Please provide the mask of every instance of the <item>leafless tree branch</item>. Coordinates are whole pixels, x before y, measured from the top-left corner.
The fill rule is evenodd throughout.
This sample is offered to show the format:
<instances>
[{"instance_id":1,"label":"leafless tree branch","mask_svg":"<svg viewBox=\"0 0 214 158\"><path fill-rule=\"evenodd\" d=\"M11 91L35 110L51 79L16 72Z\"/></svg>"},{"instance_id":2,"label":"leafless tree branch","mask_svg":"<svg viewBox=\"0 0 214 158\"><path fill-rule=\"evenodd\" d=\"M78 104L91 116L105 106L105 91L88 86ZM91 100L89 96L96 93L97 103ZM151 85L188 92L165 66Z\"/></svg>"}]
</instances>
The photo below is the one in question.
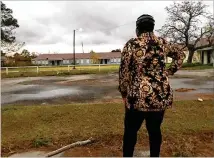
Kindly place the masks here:
<instances>
[{"instance_id":1,"label":"leafless tree branch","mask_svg":"<svg viewBox=\"0 0 214 158\"><path fill-rule=\"evenodd\" d=\"M198 44L202 39L206 37L209 40L208 45L211 45L213 41L213 34L214 36L213 29L213 18L211 18L210 13L206 11L207 5L204 4L203 1L183 1L181 2L175 2L171 5L170 6L165 8L168 14L168 17L165 24L161 29L157 30L156 31L160 33L162 37L168 38L174 43L183 43L184 46L188 48L189 52L195 52L193 51L198 49ZM199 27L202 22L201 23L201 18L203 18L207 20L209 20L209 24L205 24L207 25L202 27ZM192 61L192 53L189 54L188 61L190 64ZM203 32L200 31L203 27Z\"/></svg>"}]
</instances>

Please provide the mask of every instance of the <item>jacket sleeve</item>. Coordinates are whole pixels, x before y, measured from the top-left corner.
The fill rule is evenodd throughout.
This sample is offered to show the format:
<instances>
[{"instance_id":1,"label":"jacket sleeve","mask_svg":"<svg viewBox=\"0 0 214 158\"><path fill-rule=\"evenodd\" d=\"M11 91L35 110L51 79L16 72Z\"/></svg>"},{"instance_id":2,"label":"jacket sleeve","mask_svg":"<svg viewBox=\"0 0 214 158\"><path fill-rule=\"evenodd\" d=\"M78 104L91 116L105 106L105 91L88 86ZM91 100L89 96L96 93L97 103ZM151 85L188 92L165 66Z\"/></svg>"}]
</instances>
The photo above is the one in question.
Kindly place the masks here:
<instances>
[{"instance_id":1,"label":"jacket sleeve","mask_svg":"<svg viewBox=\"0 0 214 158\"><path fill-rule=\"evenodd\" d=\"M130 75L129 66L132 52L131 49L131 44L128 42L127 42L123 49L122 53L121 54L121 61L119 69L119 88L118 86L119 91L121 94L124 99L127 95L127 88L129 84L130 79Z\"/></svg>"},{"instance_id":2,"label":"jacket sleeve","mask_svg":"<svg viewBox=\"0 0 214 158\"><path fill-rule=\"evenodd\" d=\"M170 75L174 75L182 66L183 62L186 57L185 53L177 47L176 47L171 44L168 44L164 39L164 45L166 53L166 56L172 58L172 61L168 69L167 70L168 74Z\"/></svg>"}]
</instances>

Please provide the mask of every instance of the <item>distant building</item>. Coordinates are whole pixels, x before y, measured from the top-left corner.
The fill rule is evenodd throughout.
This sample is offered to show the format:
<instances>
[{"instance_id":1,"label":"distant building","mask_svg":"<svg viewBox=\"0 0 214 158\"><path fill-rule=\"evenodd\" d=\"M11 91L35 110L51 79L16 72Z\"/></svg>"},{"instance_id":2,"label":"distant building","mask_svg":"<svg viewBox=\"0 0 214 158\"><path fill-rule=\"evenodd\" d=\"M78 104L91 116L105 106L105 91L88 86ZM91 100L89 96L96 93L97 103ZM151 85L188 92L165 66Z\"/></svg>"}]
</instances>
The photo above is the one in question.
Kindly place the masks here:
<instances>
[{"instance_id":1,"label":"distant building","mask_svg":"<svg viewBox=\"0 0 214 158\"><path fill-rule=\"evenodd\" d=\"M66 53L60 54L60 53L58 54L43 54L37 55L39 56L32 60L32 63L36 65L70 65L74 63L73 60L73 53ZM96 53L96 54L98 58L99 64L119 64L121 59L121 52L108 52L104 53ZM91 64L92 62L92 58L91 53L75 53L75 58L76 64L83 65Z\"/></svg>"},{"instance_id":2,"label":"distant building","mask_svg":"<svg viewBox=\"0 0 214 158\"><path fill-rule=\"evenodd\" d=\"M198 50L198 53L200 53L200 62L203 64L209 64L214 63L214 47L212 46L213 47L208 47Z\"/></svg>"},{"instance_id":3,"label":"distant building","mask_svg":"<svg viewBox=\"0 0 214 158\"><path fill-rule=\"evenodd\" d=\"M201 47L201 49L199 49L198 48L197 53L200 57L200 62L203 64L209 64L213 63L214 65L214 37L212 37L212 46L209 46L209 44L206 38L202 38L200 41L200 42L197 43L197 47Z\"/></svg>"},{"instance_id":4,"label":"distant building","mask_svg":"<svg viewBox=\"0 0 214 158\"><path fill-rule=\"evenodd\" d=\"M73 53L65 53L61 54L43 54L37 55L39 56L32 60L32 63L36 65L72 65L73 63ZM198 49L194 54L193 59L193 63L196 62L200 62L203 64L207 64L214 63L214 46L208 46L207 40L206 39L202 39L197 43L197 47L201 47L201 49ZM106 52L102 53L96 53L96 54L98 58L98 64L120 64L121 58L121 52ZM92 64L92 58L91 53L77 53L75 54L76 64L83 65ZM183 62L187 62L189 52L186 47L183 51L186 55L186 57ZM172 59L166 56L165 61L167 63L171 63ZM177 45L177 46L182 48L182 46L181 45Z\"/></svg>"},{"instance_id":5,"label":"distant building","mask_svg":"<svg viewBox=\"0 0 214 158\"><path fill-rule=\"evenodd\" d=\"M209 64L214 63L214 39L211 47L209 44L207 38L202 38L196 45L197 48L201 48L196 51L195 52L193 56L192 62L195 63L199 62L200 63L205 64ZM187 61L189 54L189 52L187 48L184 48L183 50L186 55L186 59L185 57L184 62L188 62ZM167 57L166 59L166 63L170 63L172 60L171 58ZM181 48L182 48L182 46L176 45Z\"/></svg>"},{"instance_id":6,"label":"distant building","mask_svg":"<svg viewBox=\"0 0 214 158\"><path fill-rule=\"evenodd\" d=\"M58 54L41 54L36 57L38 58L34 58L32 61L33 64L38 65L56 66L59 65L72 65L73 63L73 53L66 53L60 54L60 53ZM98 64L120 64L121 58L121 52L108 52L104 53L96 53L96 54L98 57ZM81 65L93 64L92 63L92 58L90 53L77 53L75 54L76 64ZM170 58L168 56L165 60L166 63L169 63L173 60Z\"/></svg>"}]
</instances>

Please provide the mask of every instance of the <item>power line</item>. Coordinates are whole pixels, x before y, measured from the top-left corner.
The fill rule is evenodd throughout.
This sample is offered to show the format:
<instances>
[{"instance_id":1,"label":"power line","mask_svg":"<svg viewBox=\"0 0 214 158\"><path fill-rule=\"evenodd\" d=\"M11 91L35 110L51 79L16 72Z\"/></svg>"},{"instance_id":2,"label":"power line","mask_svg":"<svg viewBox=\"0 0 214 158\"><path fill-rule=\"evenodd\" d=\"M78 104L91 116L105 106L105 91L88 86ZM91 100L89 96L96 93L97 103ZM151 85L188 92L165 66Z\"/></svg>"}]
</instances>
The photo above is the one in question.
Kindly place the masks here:
<instances>
[{"instance_id":1,"label":"power line","mask_svg":"<svg viewBox=\"0 0 214 158\"><path fill-rule=\"evenodd\" d=\"M111 28L101 29L99 29L91 32L102 31L107 31L111 30L124 26L128 25L137 21L130 21L132 22L127 22L127 23L116 26ZM81 42L82 48L83 53L84 53L83 46L83 41Z\"/></svg>"},{"instance_id":2,"label":"power line","mask_svg":"<svg viewBox=\"0 0 214 158\"><path fill-rule=\"evenodd\" d=\"M104 29L99 30L99 31L112 30L116 28L130 24L136 21L133 21L120 25L117 26L112 28Z\"/></svg>"},{"instance_id":3,"label":"power line","mask_svg":"<svg viewBox=\"0 0 214 158\"><path fill-rule=\"evenodd\" d=\"M111 30L124 26L132 23L136 21L130 21L132 22L127 22L127 23L116 26L111 28L101 29L93 30L92 32L102 31L106 31Z\"/></svg>"}]
</instances>

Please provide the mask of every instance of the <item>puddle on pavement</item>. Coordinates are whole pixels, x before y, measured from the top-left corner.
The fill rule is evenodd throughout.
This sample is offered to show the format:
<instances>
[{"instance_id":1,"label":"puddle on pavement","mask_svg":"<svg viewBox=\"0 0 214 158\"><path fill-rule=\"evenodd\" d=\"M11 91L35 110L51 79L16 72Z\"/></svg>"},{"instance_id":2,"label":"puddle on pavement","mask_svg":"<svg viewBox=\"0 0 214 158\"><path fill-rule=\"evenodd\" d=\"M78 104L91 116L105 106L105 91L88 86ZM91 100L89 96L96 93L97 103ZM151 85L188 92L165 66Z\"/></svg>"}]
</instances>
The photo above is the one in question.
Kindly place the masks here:
<instances>
[{"instance_id":1,"label":"puddle on pavement","mask_svg":"<svg viewBox=\"0 0 214 158\"><path fill-rule=\"evenodd\" d=\"M213 87L213 81L204 81L199 83L201 84L195 84L195 80L193 79L170 79L169 81L173 89L183 88L187 88L200 89L208 89Z\"/></svg>"},{"instance_id":2,"label":"puddle on pavement","mask_svg":"<svg viewBox=\"0 0 214 158\"><path fill-rule=\"evenodd\" d=\"M101 77L94 78L91 76L83 77L85 76L80 76L76 78L71 76L68 81L72 80L74 81L71 86L65 85L60 84L56 85L47 84L47 80L44 85L38 84L25 85L19 84L7 84L2 86L1 93L1 103L4 104L10 103L18 101L26 101L37 100L50 99L69 96L70 101L79 100L84 101L94 99L101 99L104 95L115 98L118 94L117 87L118 82L116 76L109 76L105 78ZM173 90L180 89L178 88L196 89L188 92L178 92L175 94L184 95L193 95L197 93L213 93L213 81L209 80L199 81L195 79L183 78L171 78L169 80ZM96 80L95 84L85 84L83 79L86 79L90 81L92 80ZM50 83L53 83L52 80L56 81L56 78L50 78ZM59 81L62 80L60 77ZM196 84L196 80L197 82L199 84Z\"/></svg>"},{"instance_id":3,"label":"puddle on pavement","mask_svg":"<svg viewBox=\"0 0 214 158\"><path fill-rule=\"evenodd\" d=\"M31 94L22 92L21 94L16 92L9 95L2 95L1 98L1 102L2 104L9 103L22 100L36 100L52 98L57 97L65 96L73 94L78 94L80 91L76 88L54 88L53 86L53 89L45 90L41 89L39 92L38 89L34 91L35 90L30 90L34 92L32 93L31 91Z\"/></svg>"}]
</instances>

